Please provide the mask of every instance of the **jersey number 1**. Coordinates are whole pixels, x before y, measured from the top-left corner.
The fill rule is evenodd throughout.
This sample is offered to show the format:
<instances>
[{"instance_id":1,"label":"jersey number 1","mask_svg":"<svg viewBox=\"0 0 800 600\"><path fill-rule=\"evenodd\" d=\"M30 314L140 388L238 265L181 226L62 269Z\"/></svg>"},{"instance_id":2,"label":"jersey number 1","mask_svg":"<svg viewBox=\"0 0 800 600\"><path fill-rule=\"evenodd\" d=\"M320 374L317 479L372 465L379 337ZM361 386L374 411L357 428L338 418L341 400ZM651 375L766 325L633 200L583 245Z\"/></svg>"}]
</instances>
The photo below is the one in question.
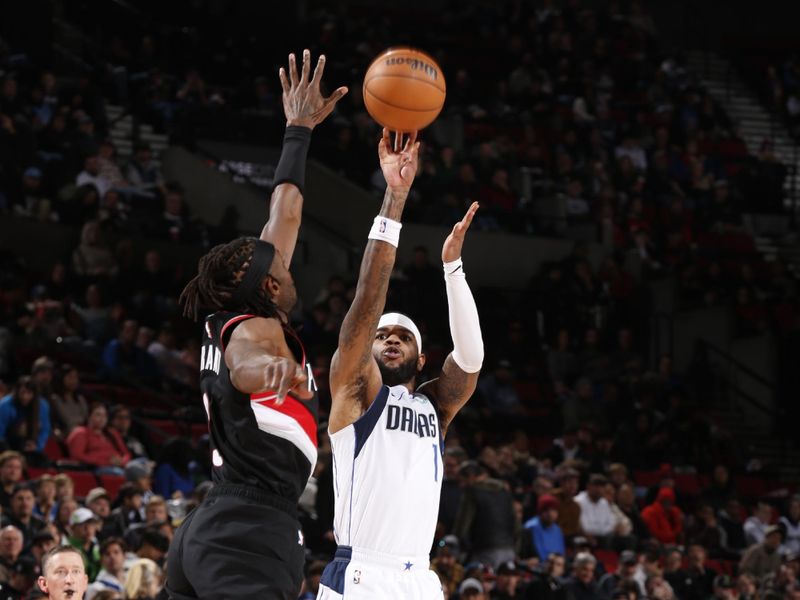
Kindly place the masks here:
<instances>
[{"instance_id":1,"label":"jersey number 1","mask_svg":"<svg viewBox=\"0 0 800 600\"><path fill-rule=\"evenodd\" d=\"M438 449L436 443L431 446L433 447L434 459L434 481L438 483Z\"/></svg>"}]
</instances>

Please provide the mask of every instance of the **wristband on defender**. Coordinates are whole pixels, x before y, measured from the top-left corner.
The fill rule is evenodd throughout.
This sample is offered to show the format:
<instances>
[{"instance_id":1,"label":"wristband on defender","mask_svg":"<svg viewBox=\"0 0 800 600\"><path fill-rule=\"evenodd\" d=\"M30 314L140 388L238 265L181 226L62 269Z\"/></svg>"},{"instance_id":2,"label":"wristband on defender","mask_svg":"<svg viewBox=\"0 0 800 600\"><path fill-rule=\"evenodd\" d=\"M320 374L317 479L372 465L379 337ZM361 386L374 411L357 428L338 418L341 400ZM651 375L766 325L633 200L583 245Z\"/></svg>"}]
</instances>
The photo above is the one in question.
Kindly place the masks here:
<instances>
[{"instance_id":1,"label":"wristband on defender","mask_svg":"<svg viewBox=\"0 0 800 600\"><path fill-rule=\"evenodd\" d=\"M282 183L288 182L297 186L302 194L304 190L306 167L306 161L311 139L311 128L296 126L287 126L284 136L283 144L280 158L274 174L273 183L273 189Z\"/></svg>"},{"instance_id":2,"label":"wristband on defender","mask_svg":"<svg viewBox=\"0 0 800 600\"><path fill-rule=\"evenodd\" d=\"M371 230L367 238L386 242L392 245L396 248L399 242L400 231L402 227L402 223L379 215L375 218Z\"/></svg>"}]
</instances>

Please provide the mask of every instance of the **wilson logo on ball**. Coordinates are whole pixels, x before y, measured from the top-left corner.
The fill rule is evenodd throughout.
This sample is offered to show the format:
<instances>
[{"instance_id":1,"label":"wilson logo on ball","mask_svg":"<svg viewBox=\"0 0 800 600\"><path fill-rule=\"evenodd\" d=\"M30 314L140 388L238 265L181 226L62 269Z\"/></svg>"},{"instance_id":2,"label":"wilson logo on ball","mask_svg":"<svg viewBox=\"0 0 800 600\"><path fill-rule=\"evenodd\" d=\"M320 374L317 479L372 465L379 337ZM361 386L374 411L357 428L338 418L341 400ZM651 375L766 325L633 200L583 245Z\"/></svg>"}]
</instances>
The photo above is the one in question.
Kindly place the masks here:
<instances>
[{"instance_id":1,"label":"wilson logo on ball","mask_svg":"<svg viewBox=\"0 0 800 600\"><path fill-rule=\"evenodd\" d=\"M401 57L391 57L386 59L386 65L388 66L405 64L411 67L412 70L419 70L423 72L434 80L438 79L438 69L432 65L415 58Z\"/></svg>"}]
</instances>

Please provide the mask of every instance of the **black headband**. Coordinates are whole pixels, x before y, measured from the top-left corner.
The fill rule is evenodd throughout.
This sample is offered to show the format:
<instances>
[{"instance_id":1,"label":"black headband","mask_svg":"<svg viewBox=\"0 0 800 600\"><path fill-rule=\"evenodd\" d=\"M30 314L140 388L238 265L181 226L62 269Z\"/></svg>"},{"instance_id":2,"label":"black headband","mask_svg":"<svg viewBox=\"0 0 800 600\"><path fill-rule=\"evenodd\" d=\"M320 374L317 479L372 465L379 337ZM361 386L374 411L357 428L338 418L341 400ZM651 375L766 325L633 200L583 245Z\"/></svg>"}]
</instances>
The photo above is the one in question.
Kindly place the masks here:
<instances>
[{"instance_id":1,"label":"black headband","mask_svg":"<svg viewBox=\"0 0 800 600\"><path fill-rule=\"evenodd\" d=\"M235 305L239 306L244 304L247 298L251 296L260 285L263 280L268 274L274 258L275 252L274 246L270 243L260 240L256 240L252 259L242 280L239 284L232 297L232 301Z\"/></svg>"}]
</instances>

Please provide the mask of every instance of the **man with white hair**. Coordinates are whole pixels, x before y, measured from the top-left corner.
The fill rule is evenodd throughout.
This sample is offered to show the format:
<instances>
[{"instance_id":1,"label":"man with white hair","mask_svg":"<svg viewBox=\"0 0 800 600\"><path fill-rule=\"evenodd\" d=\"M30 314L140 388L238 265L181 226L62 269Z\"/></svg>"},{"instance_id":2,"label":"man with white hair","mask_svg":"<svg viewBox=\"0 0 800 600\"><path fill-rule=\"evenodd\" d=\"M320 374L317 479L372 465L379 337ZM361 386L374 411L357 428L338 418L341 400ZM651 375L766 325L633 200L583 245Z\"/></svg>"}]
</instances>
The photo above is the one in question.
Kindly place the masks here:
<instances>
[{"instance_id":1,"label":"man with white hair","mask_svg":"<svg viewBox=\"0 0 800 600\"><path fill-rule=\"evenodd\" d=\"M595 578L596 559L590 552L579 552L575 557L573 563L573 574L568 580L565 587L567 596L571 600L595 600L601 597L601 593Z\"/></svg>"},{"instance_id":2,"label":"man with white hair","mask_svg":"<svg viewBox=\"0 0 800 600\"><path fill-rule=\"evenodd\" d=\"M0 530L0 582L8 582L22 550L24 541L22 532L15 526L9 525Z\"/></svg>"},{"instance_id":3,"label":"man with white hair","mask_svg":"<svg viewBox=\"0 0 800 600\"><path fill-rule=\"evenodd\" d=\"M462 267L461 251L466 233L478 207L475 202L444 242L442 256L453 348L436 379L420 384L419 377L425 362L419 328L406 314L383 313L401 227L400 218L418 166L418 144L414 133L400 152L392 152L387 131L379 144L379 156L387 188L380 214L376 217L363 258L355 297L341 327L338 348L330 367L331 408L329 430L333 456L335 507L334 531L338 547L334 561L324 570L318 596L320 600L391 598L414 600L442 600L441 582L429 566L429 553L435 533L442 480L444 438L448 425L474 392L483 359L483 344L477 310ZM418 294L436 293L432 290L419 289Z\"/></svg>"}]
</instances>

